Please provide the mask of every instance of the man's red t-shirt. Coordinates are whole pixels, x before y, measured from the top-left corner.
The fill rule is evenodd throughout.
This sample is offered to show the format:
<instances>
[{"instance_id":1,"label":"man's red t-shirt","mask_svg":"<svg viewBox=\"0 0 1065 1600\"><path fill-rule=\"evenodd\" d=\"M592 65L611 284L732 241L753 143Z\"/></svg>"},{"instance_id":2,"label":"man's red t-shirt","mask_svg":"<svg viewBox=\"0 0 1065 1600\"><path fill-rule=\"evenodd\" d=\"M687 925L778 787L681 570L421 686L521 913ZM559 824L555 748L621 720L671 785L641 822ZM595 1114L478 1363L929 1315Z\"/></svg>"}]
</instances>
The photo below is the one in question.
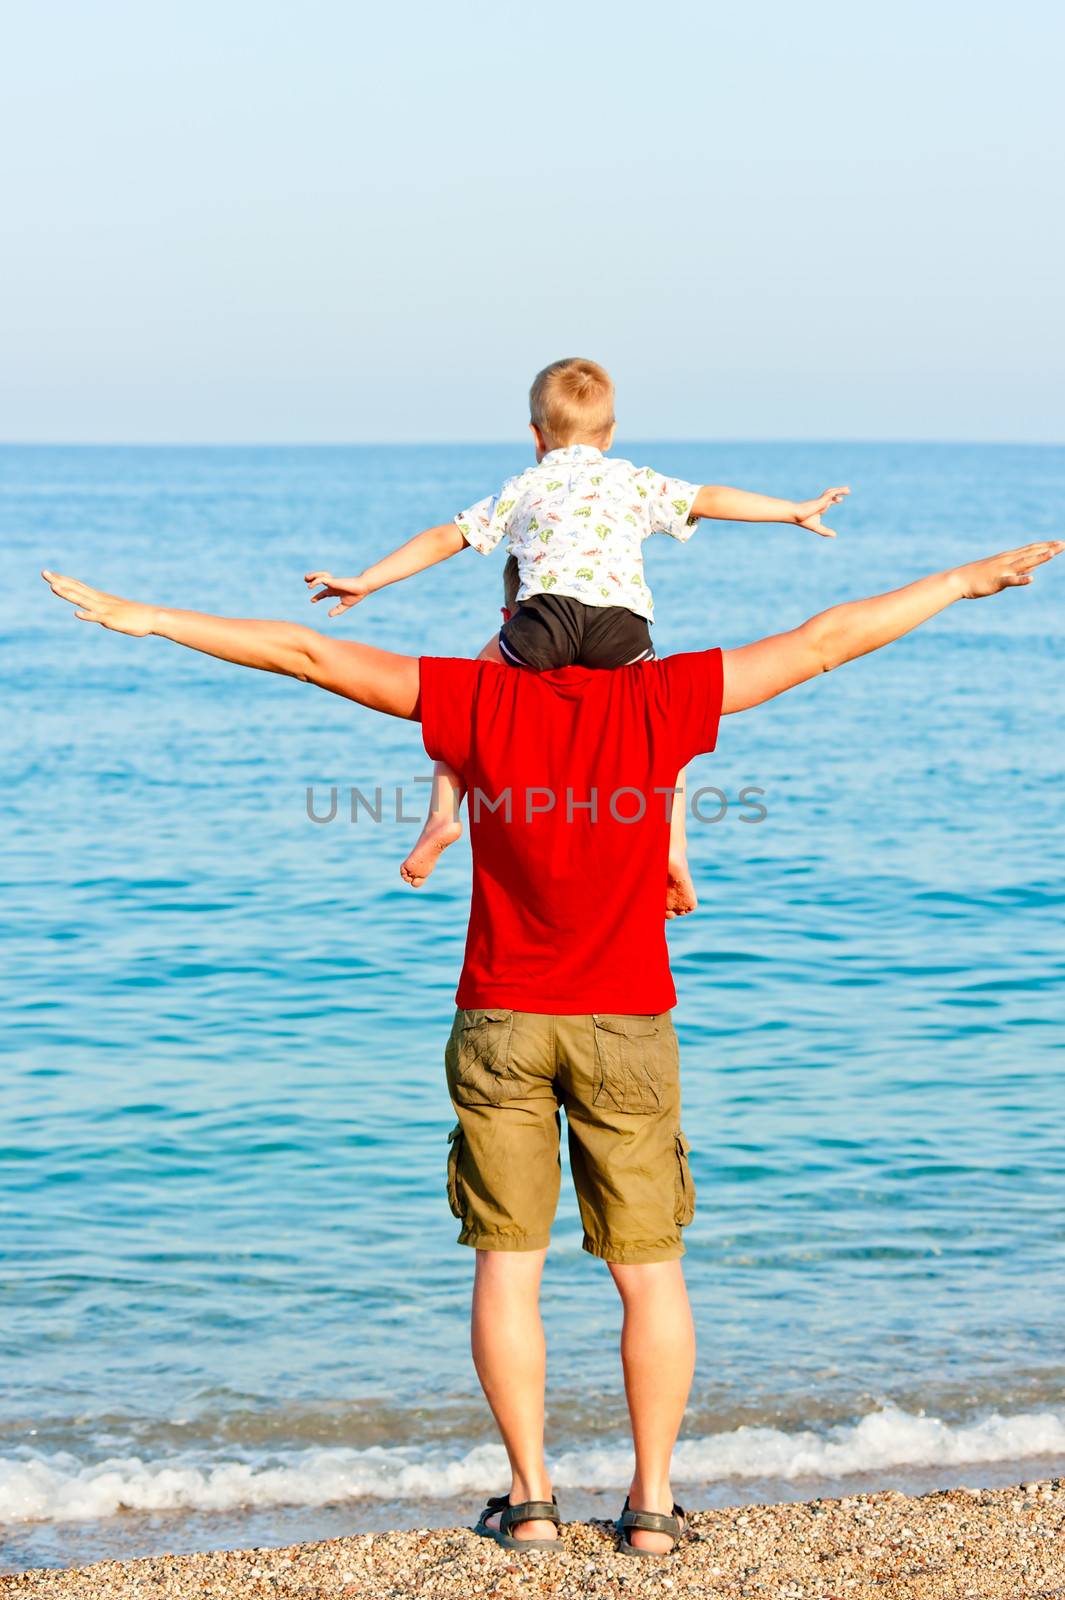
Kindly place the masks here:
<instances>
[{"instance_id":1,"label":"man's red t-shirt","mask_svg":"<svg viewBox=\"0 0 1065 1600\"><path fill-rule=\"evenodd\" d=\"M654 1014L677 1002L668 960L664 916L671 798L678 773L694 755L714 749L722 700L722 652L709 650L611 670L568 667L539 673L483 661L421 657L420 715L426 752L454 768L466 782L473 864L472 897L465 960L455 1001L462 1008L501 1007L528 1012Z\"/></svg>"}]
</instances>

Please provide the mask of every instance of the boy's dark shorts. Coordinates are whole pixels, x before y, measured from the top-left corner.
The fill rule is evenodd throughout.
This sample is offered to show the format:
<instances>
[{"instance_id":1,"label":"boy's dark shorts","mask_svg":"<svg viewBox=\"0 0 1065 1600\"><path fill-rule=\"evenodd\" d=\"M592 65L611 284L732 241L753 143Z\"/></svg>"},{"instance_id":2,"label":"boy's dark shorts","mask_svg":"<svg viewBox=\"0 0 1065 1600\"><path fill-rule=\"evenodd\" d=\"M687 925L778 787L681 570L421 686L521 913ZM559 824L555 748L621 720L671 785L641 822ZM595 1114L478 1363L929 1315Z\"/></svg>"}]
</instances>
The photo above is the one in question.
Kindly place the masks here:
<instances>
[{"instance_id":1,"label":"boy's dark shorts","mask_svg":"<svg viewBox=\"0 0 1065 1600\"><path fill-rule=\"evenodd\" d=\"M457 1011L446 1051L447 1084L459 1120L449 1136L447 1183L449 1204L462 1225L458 1242L480 1249L522 1251L546 1248L560 1192L560 1107L566 1111L571 1169L584 1230L583 1249L610 1262L634 1264L676 1259L684 1253L681 1231L694 1215L695 1194L688 1161L688 1145L680 1126L679 1050L670 1012L654 1015L549 1015L494 1008Z\"/></svg>"},{"instance_id":2,"label":"boy's dark shorts","mask_svg":"<svg viewBox=\"0 0 1065 1600\"><path fill-rule=\"evenodd\" d=\"M542 671L572 665L609 669L655 658L649 624L645 618L621 606L591 606L566 595L540 594L523 599L499 632L501 654L510 664Z\"/></svg>"}]
</instances>

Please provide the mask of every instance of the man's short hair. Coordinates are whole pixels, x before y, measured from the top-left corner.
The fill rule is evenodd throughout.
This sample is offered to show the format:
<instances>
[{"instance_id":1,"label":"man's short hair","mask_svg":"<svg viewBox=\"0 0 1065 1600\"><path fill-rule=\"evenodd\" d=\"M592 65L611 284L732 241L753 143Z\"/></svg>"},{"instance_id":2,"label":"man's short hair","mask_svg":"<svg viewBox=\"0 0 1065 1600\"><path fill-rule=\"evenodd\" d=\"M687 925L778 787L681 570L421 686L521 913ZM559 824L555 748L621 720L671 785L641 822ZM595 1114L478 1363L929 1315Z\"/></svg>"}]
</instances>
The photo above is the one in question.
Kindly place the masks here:
<instances>
[{"instance_id":1,"label":"man's short hair","mask_svg":"<svg viewBox=\"0 0 1065 1600\"><path fill-rule=\"evenodd\" d=\"M504 603L507 609L513 613L517 606L517 597L521 582L518 562L515 555L509 554L505 563L503 575Z\"/></svg>"},{"instance_id":2,"label":"man's short hair","mask_svg":"<svg viewBox=\"0 0 1065 1600\"><path fill-rule=\"evenodd\" d=\"M587 358L565 358L552 363L536 375L530 390L530 418L553 443L560 446L577 441L604 442L614 423L614 385L609 375L601 365Z\"/></svg>"}]
</instances>

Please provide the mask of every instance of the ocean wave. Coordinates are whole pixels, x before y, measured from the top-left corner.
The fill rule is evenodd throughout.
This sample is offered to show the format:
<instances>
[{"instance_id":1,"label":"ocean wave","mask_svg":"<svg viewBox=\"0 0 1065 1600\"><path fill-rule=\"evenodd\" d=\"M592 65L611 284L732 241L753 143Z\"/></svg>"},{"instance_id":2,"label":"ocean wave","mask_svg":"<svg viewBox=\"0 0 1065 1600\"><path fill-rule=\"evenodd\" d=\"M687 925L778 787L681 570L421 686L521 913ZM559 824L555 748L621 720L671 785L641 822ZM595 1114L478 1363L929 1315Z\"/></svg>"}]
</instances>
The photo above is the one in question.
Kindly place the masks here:
<instances>
[{"instance_id":1,"label":"ocean wave","mask_svg":"<svg viewBox=\"0 0 1065 1600\"><path fill-rule=\"evenodd\" d=\"M224 1511L285 1505L315 1507L356 1499L424 1500L497 1488L505 1478L505 1455L500 1445L482 1444L460 1455L419 1446L333 1447L276 1453L253 1460L207 1461L177 1454L159 1461L119 1455L86 1465L69 1452L36 1455L26 1452L0 1459L0 1523L98 1520L122 1511ZM1065 1455L1065 1414L1042 1411L953 1423L887 1406L851 1423L820 1432L750 1426L682 1441L676 1451L674 1475L679 1482L711 1484L729 1480L770 1479L782 1482L826 1479L904 1468L957 1467ZM619 1442L606 1446L574 1449L553 1458L553 1479L557 1488L619 1488L632 1471L629 1445Z\"/></svg>"}]
</instances>

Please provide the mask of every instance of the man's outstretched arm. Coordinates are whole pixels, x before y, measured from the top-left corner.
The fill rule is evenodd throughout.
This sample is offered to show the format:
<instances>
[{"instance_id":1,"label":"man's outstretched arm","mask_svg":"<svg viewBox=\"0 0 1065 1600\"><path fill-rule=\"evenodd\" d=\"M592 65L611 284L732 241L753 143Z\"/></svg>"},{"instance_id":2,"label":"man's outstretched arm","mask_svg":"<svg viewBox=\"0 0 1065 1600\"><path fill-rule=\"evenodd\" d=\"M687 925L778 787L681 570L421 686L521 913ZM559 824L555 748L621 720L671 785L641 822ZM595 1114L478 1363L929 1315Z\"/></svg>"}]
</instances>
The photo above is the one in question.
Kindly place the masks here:
<instances>
[{"instance_id":1,"label":"man's outstretched arm","mask_svg":"<svg viewBox=\"0 0 1065 1600\"><path fill-rule=\"evenodd\" d=\"M76 617L134 637L159 636L228 662L301 679L373 709L407 719L414 717L419 692L418 659L353 642L330 639L309 628L288 622L235 619L138 603L98 591L74 579L46 571L42 575L55 594L75 606Z\"/></svg>"},{"instance_id":2,"label":"man's outstretched arm","mask_svg":"<svg viewBox=\"0 0 1065 1600\"><path fill-rule=\"evenodd\" d=\"M809 679L894 641L960 599L984 597L1030 583L1032 570L1065 550L1063 541L1042 541L933 575L886 594L835 606L788 632L723 652L724 692L723 713L738 712L758 705Z\"/></svg>"}]
</instances>

